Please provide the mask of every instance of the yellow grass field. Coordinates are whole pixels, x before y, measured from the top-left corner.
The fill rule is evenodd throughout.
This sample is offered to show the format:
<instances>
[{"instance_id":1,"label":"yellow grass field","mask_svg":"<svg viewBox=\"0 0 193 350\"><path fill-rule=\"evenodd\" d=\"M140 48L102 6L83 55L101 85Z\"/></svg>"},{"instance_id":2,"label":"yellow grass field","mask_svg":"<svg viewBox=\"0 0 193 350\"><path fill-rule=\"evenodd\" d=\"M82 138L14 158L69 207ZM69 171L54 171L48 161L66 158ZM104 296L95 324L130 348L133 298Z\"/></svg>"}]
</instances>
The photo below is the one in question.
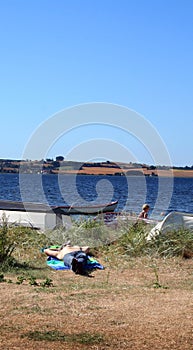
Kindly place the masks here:
<instances>
[{"instance_id":1,"label":"yellow grass field","mask_svg":"<svg viewBox=\"0 0 193 350\"><path fill-rule=\"evenodd\" d=\"M153 172L156 175L166 177L193 177L193 170L180 170L176 169L172 170L149 170L145 168L122 168L122 169L107 167L83 167L82 169L77 171L71 170L64 170L63 172L67 174L77 174L100 175L113 175L121 172L124 174L128 173L127 174L128 176L133 174L133 172L138 172L138 174L144 176L142 175L151 176Z\"/></svg>"}]
</instances>

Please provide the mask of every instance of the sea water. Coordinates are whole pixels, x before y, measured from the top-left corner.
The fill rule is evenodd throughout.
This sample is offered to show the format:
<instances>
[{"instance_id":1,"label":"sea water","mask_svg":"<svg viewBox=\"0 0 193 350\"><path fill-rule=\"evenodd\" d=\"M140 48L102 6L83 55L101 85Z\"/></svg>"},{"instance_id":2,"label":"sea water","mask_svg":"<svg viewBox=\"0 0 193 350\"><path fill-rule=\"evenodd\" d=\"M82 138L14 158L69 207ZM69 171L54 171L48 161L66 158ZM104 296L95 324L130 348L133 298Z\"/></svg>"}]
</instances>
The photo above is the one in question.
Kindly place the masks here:
<instances>
[{"instance_id":1,"label":"sea water","mask_svg":"<svg viewBox=\"0 0 193 350\"><path fill-rule=\"evenodd\" d=\"M50 205L89 205L105 203L118 200L118 205L116 211L124 211L138 214L141 210L141 206L146 202L150 205L151 209L149 215L153 218L159 219L161 215L165 214L170 211L177 211L193 213L193 178L166 178L138 176L104 176L84 175L72 176L74 175L30 174L14 174L0 173L0 200L27 201L34 202L47 203Z\"/></svg>"}]
</instances>

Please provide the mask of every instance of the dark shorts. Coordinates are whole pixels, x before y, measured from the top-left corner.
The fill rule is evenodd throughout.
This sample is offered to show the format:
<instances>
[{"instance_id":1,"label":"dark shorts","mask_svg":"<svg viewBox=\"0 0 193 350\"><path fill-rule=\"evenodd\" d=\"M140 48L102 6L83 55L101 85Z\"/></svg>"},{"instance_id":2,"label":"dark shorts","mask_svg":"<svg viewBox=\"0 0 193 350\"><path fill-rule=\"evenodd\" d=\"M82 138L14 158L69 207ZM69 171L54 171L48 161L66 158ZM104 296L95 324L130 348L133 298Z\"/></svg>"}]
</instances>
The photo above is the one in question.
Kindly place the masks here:
<instances>
[{"instance_id":1,"label":"dark shorts","mask_svg":"<svg viewBox=\"0 0 193 350\"><path fill-rule=\"evenodd\" d=\"M73 258L75 258L81 263L84 265L86 263L87 259L87 254L82 251L74 251L76 252L71 252L67 254L65 254L63 260L65 265L71 268Z\"/></svg>"}]
</instances>

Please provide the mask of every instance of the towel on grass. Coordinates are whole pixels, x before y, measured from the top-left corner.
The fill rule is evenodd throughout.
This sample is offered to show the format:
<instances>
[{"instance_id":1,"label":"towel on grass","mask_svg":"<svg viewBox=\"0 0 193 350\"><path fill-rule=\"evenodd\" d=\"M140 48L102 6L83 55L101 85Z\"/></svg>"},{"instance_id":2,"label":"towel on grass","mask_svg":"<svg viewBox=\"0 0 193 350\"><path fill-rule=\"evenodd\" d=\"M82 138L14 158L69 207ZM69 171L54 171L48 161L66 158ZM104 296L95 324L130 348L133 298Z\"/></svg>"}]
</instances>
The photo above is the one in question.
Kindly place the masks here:
<instances>
[{"instance_id":1,"label":"towel on grass","mask_svg":"<svg viewBox=\"0 0 193 350\"><path fill-rule=\"evenodd\" d=\"M52 268L56 270L69 270L70 268L70 267L65 265L63 261L64 260L60 260L54 257L48 257L47 261L47 265ZM100 269L103 270L104 268L104 266L102 265L96 260L92 257L88 256L87 263L84 268L86 269L84 270L91 271L96 269Z\"/></svg>"}]
</instances>

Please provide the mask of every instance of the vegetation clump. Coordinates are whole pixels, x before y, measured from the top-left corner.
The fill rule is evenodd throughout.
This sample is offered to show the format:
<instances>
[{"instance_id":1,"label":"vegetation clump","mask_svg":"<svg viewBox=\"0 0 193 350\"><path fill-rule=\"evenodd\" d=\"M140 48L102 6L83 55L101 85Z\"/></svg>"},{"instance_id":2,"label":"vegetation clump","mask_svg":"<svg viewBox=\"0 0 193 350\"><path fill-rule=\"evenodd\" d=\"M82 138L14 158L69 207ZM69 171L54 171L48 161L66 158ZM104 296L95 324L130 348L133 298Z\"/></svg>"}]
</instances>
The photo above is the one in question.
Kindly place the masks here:
<instances>
[{"instance_id":1,"label":"vegetation clump","mask_svg":"<svg viewBox=\"0 0 193 350\"><path fill-rule=\"evenodd\" d=\"M3 215L1 222L0 233L0 267L1 271L25 269L26 272L33 260L35 261L38 254L38 249L45 245L49 242L48 238L43 234L37 231L30 228L19 226L10 225L8 224L5 216Z\"/></svg>"},{"instance_id":2,"label":"vegetation clump","mask_svg":"<svg viewBox=\"0 0 193 350\"><path fill-rule=\"evenodd\" d=\"M51 232L41 233L33 229L19 226L8 225L5 217L3 217L0 229L0 269L2 272L10 269L21 271L22 268L26 273L28 269L38 265L45 257L40 252L42 247L48 246L54 244L60 245L70 239L72 244L89 245L97 255L110 258L116 257L127 258L133 258L143 256L166 257L181 256L185 258L189 258L193 257L193 235L192 231L186 230L171 231L164 235L157 235L153 240L146 240L150 229L149 225L139 222L133 223L129 222L119 223L117 227L108 227L101 221L91 219L86 221L74 222L73 226L68 230L59 229Z\"/></svg>"}]
</instances>

